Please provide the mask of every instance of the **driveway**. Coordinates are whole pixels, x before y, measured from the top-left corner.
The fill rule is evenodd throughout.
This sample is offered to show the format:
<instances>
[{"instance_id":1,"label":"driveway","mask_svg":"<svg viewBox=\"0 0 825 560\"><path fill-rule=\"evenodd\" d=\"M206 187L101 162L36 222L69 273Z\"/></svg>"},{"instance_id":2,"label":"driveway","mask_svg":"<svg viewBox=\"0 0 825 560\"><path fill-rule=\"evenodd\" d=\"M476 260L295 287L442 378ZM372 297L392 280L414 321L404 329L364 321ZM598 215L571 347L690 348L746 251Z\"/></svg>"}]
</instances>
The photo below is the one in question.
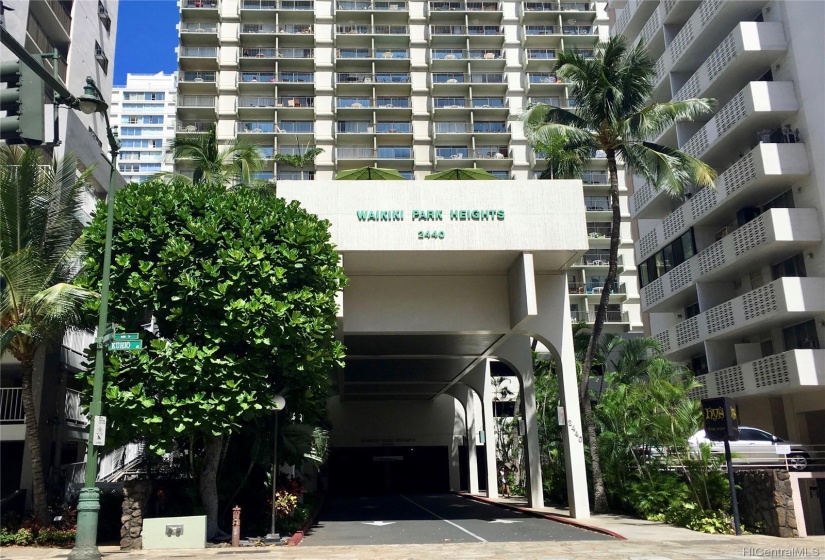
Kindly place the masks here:
<instances>
[{"instance_id":1,"label":"driveway","mask_svg":"<svg viewBox=\"0 0 825 560\"><path fill-rule=\"evenodd\" d=\"M301 546L317 546L464 543L558 541L613 541L611 537L572 526L464 498L454 494L433 494L429 495L393 495L328 498L316 523L303 540Z\"/></svg>"}]
</instances>

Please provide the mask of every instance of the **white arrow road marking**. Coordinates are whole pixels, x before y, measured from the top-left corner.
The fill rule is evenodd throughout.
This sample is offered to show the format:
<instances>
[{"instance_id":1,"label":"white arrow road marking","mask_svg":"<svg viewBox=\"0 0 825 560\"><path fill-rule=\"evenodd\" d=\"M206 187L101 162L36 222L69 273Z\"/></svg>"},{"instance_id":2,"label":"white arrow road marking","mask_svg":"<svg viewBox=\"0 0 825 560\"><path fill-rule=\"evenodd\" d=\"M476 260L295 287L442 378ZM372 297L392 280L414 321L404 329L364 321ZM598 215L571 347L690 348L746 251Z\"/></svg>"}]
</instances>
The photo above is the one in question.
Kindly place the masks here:
<instances>
[{"instance_id":1,"label":"white arrow road marking","mask_svg":"<svg viewBox=\"0 0 825 560\"><path fill-rule=\"evenodd\" d=\"M375 526L385 526L390 525L395 523L397 522L395 522L373 521L375 522L363 522L363 524Z\"/></svg>"},{"instance_id":2,"label":"white arrow road marking","mask_svg":"<svg viewBox=\"0 0 825 560\"><path fill-rule=\"evenodd\" d=\"M481 542L488 542L487 540L473 533L457 524L438 515L421 505L405 496L401 495L402 498L423 510L433 516L444 521L449 524L457 528L475 538Z\"/></svg>"},{"instance_id":3,"label":"white arrow road marking","mask_svg":"<svg viewBox=\"0 0 825 560\"><path fill-rule=\"evenodd\" d=\"M504 519L496 519L492 521L489 521L489 523L496 523L509 524L522 522L520 520Z\"/></svg>"}]
</instances>

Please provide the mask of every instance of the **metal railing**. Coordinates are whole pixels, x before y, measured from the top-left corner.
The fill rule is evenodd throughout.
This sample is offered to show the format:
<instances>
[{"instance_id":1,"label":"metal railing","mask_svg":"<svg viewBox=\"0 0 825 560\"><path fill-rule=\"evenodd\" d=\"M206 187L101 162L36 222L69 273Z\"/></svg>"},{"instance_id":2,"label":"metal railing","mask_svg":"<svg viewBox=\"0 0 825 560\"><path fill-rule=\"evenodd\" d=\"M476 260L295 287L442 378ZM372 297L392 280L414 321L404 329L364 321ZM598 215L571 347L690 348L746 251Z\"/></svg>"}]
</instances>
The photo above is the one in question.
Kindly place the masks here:
<instances>
[{"instance_id":1,"label":"metal railing","mask_svg":"<svg viewBox=\"0 0 825 560\"><path fill-rule=\"evenodd\" d=\"M241 58L260 58L273 59L277 58L292 59L309 59L314 57L314 48L309 48L243 48L241 52Z\"/></svg>"},{"instance_id":2,"label":"metal railing","mask_svg":"<svg viewBox=\"0 0 825 560\"><path fill-rule=\"evenodd\" d=\"M607 172L591 171L587 171L581 174L581 179L584 184L609 184L609 177Z\"/></svg>"},{"instance_id":3,"label":"metal railing","mask_svg":"<svg viewBox=\"0 0 825 560\"><path fill-rule=\"evenodd\" d=\"M594 311L583 311L571 310L571 319L573 323L586 322L590 323L595 322L596 312ZM627 311L607 311L605 317L605 322L610 323L625 323L629 322L629 315Z\"/></svg>"},{"instance_id":4,"label":"metal railing","mask_svg":"<svg viewBox=\"0 0 825 560\"><path fill-rule=\"evenodd\" d=\"M212 96L197 96L183 95L178 97L178 107L210 107L214 108L216 105L216 97Z\"/></svg>"},{"instance_id":5,"label":"metal railing","mask_svg":"<svg viewBox=\"0 0 825 560\"><path fill-rule=\"evenodd\" d=\"M314 10L314 1L310 0L243 0L241 7L242 10Z\"/></svg>"},{"instance_id":6,"label":"metal railing","mask_svg":"<svg viewBox=\"0 0 825 560\"><path fill-rule=\"evenodd\" d=\"M180 53L182 57L193 57L216 58L218 50L216 47L182 47Z\"/></svg>"},{"instance_id":7,"label":"metal railing","mask_svg":"<svg viewBox=\"0 0 825 560\"><path fill-rule=\"evenodd\" d=\"M501 3L494 1L464 2L459 1L431 1L429 4L429 12L457 11L501 11Z\"/></svg>"},{"instance_id":8,"label":"metal railing","mask_svg":"<svg viewBox=\"0 0 825 560\"><path fill-rule=\"evenodd\" d=\"M408 2L395 0L389 1L344 0L336 3L336 9L344 11L404 11L408 9Z\"/></svg>"},{"instance_id":9,"label":"metal railing","mask_svg":"<svg viewBox=\"0 0 825 560\"><path fill-rule=\"evenodd\" d=\"M610 237L612 228L609 224L605 226L587 226L587 234L589 238L605 238Z\"/></svg>"},{"instance_id":10,"label":"metal railing","mask_svg":"<svg viewBox=\"0 0 825 560\"><path fill-rule=\"evenodd\" d=\"M610 211L611 209L609 198L606 196L585 196L584 198L585 206L587 211Z\"/></svg>"},{"instance_id":11,"label":"metal railing","mask_svg":"<svg viewBox=\"0 0 825 560\"><path fill-rule=\"evenodd\" d=\"M409 25L363 25L350 24L346 25L336 25L336 34L358 34L365 35L374 34L381 35L385 34L394 35L409 35Z\"/></svg>"},{"instance_id":12,"label":"metal railing","mask_svg":"<svg viewBox=\"0 0 825 560\"><path fill-rule=\"evenodd\" d=\"M470 152L468 148L446 147L435 147L435 155L436 159L468 159Z\"/></svg>"},{"instance_id":13,"label":"metal railing","mask_svg":"<svg viewBox=\"0 0 825 560\"><path fill-rule=\"evenodd\" d=\"M533 84L543 84L541 83L551 84L562 83L555 73L548 73L528 73L528 83Z\"/></svg>"},{"instance_id":14,"label":"metal railing","mask_svg":"<svg viewBox=\"0 0 825 560\"><path fill-rule=\"evenodd\" d=\"M218 5L216 0L186 0L182 3L184 8L202 8L217 9Z\"/></svg>"},{"instance_id":15,"label":"metal railing","mask_svg":"<svg viewBox=\"0 0 825 560\"><path fill-rule=\"evenodd\" d=\"M218 25L215 23L194 23L191 22L187 23L183 23L181 27L181 32L196 33L216 33L218 29Z\"/></svg>"},{"instance_id":16,"label":"metal railing","mask_svg":"<svg viewBox=\"0 0 825 560\"><path fill-rule=\"evenodd\" d=\"M608 266L609 262L609 254L599 255L586 255L574 263L581 266ZM623 267L623 258L620 254L617 258L617 263L619 267Z\"/></svg>"},{"instance_id":17,"label":"metal railing","mask_svg":"<svg viewBox=\"0 0 825 560\"><path fill-rule=\"evenodd\" d=\"M503 35L503 27L495 25L471 25L467 26L461 25L430 25L430 35L481 35L490 36Z\"/></svg>"},{"instance_id":18,"label":"metal railing","mask_svg":"<svg viewBox=\"0 0 825 560\"><path fill-rule=\"evenodd\" d=\"M0 388L0 422L23 422L26 417L23 411L22 394L22 388Z\"/></svg>"},{"instance_id":19,"label":"metal railing","mask_svg":"<svg viewBox=\"0 0 825 560\"><path fill-rule=\"evenodd\" d=\"M411 77L410 73L362 73L340 72L336 74L336 84L358 83L399 84L407 84L411 83Z\"/></svg>"},{"instance_id":20,"label":"metal railing","mask_svg":"<svg viewBox=\"0 0 825 560\"><path fill-rule=\"evenodd\" d=\"M86 426L88 423L88 417L83 411L81 405L81 392L73 389L66 389L65 405L64 408L65 420L70 423L81 426Z\"/></svg>"},{"instance_id":21,"label":"metal railing","mask_svg":"<svg viewBox=\"0 0 825 560\"><path fill-rule=\"evenodd\" d=\"M178 121L176 128L177 132L196 133L208 132L215 124L211 122L196 122Z\"/></svg>"},{"instance_id":22,"label":"metal railing","mask_svg":"<svg viewBox=\"0 0 825 560\"><path fill-rule=\"evenodd\" d=\"M275 123L267 121L241 121L236 123L236 132L241 133L272 133L276 132Z\"/></svg>"},{"instance_id":23,"label":"metal railing","mask_svg":"<svg viewBox=\"0 0 825 560\"><path fill-rule=\"evenodd\" d=\"M180 74L180 81L188 83L216 83L216 73L214 72L187 71Z\"/></svg>"},{"instance_id":24,"label":"metal railing","mask_svg":"<svg viewBox=\"0 0 825 560\"><path fill-rule=\"evenodd\" d=\"M586 2L528 2L523 3L524 11L589 11L593 10L592 3Z\"/></svg>"},{"instance_id":25,"label":"metal railing","mask_svg":"<svg viewBox=\"0 0 825 560\"><path fill-rule=\"evenodd\" d=\"M528 60L547 60L556 59L556 49L527 49L526 52Z\"/></svg>"},{"instance_id":26,"label":"metal railing","mask_svg":"<svg viewBox=\"0 0 825 560\"><path fill-rule=\"evenodd\" d=\"M434 122L434 132L437 134L463 134L470 133L472 129L471 123L457 122Z\"/></svg>"},{"instance_id":27,"label":"metal railing","mask_svg":"<svg viewBox=\"0 0 825 560\"><path fill-rule=\"evenodd\" d=\"M467 59L474 60L499 60L503 58L503 52L499 49L472 49L468 50L460 49L431 49L430 54L431 60L463 60Z\"/></svg>"},{"instance_id":28,"label":"metal railing","mask_svg":"<svg viewBox=\"0 0 825 560\"><path fill-rule=\"evenodd\" d=\"M277 175L277 180L315 180L315 171L279 171Z\"/></svg>"},{"instance_id":29,"label":"metal railing","mask_svg":"<svg viewBox=\"0 0 825 560\"><path fill-rule=\"evenodd\" d=\"M339 48L336 52L336 59L410 59L410 51L407 49L379 49L357 48Z\"/></svg>"},{"instance_id":30,"label":"metal railing","mask_svg":"<svg viewBox=\"0 0 825 560\"><path fill-rule=\"evenodd\" d=\"M526 36L539 36L550 35L559 33L559 29L557 26L549 25L528 25L524 27Z\"/></svg>"},{"instance_id":31,"label":"metal railing","mask_svg":"<svg viewBox=\"0 0 825 560\"><path fill-rule=\"evenodd\" d=\"M512 157L508 146L477 146L473 156L477 159L508 159Z\"/></svg>"},{"instance_id":32,"label":"metal railing","mask_svg":"<svg viewBox=\"0 0 825 560\"><path fill-rule=\"evenodd\" d=\"M503 73L478 73L470 74L442 72L432 72L432 84L453 84L462 83L485 84L502 84L506 83L505 76Z\"/></svg>"},{"instance_id":33,"label":"metal railing","mask_svg":"<svg viewBox=\"0 0 825 560\"><path fill-rule=\"evenodd\" d=\"M283 72L279 73L269 72L241 72L239 82L244 83L275 82L292 83L314 83L314 73L310 72Z\"/></svg>"}]
</instances>

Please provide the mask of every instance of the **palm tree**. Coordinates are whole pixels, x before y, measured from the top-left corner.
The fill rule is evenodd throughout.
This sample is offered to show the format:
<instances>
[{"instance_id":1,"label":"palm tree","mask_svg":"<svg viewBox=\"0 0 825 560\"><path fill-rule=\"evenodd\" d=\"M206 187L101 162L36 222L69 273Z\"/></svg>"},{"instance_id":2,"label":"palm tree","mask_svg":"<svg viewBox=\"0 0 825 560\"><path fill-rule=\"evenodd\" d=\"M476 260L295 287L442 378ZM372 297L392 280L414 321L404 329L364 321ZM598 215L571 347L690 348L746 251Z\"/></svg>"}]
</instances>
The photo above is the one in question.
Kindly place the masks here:
<instances>
[{"instance_id":1,"label":"palm tree","mask_svg":"<svg viewBox=\"0 0 825 560\"><path fill-rule=\"evenodd\" d=\"M242 140L234 139L222 148L217 141L216 132L214 126L207 133L190 136L181 136L174 139L171 144L175 159L187 159L194 167L192 183L206 183L230 186L245 185L252 185L256 182L252 178L253 173L263 168L264 160L257 146ZM164 177L170 174L159 174ZM175 178L182 177L175 174Z\"/></svg>"},{"instance_id":2,"label":"palm tree","mask_svg":"<svg viewBox=\"0 0 825 560\"><path fill-rule=\"evenodd\" d=\"M315 159L317 156L324 152L324 149L307 145L301 154L285 154L277 153L273 155L273 160L278 163L281 163L287 166L294 167L302 170L306 167L314 165Z\"/></svg>"},{"instance_id":3,"label":"palm tree","mask_svg":"<svg viewBox=\"0 0 825 560\"><path fill-rule=\"evenodd\" d=\"M75 157L69 156L48 166L41 151L0 145L0 327L0 353L10 352L22 365L22 397L27 442L30 450L33 479L33 503L35 516L43 522L48 522L48 509L42 461L42 451L32 387L35 357L38 352L60 342L66 328L80 323L79 304L95 295L69 283L78 270L83 250L81 212L83 195L90 168L78 177Z\"/></svg>"},{"instance_id":4,"label":"palm tree","mask_svg":"<svg viewBox=\"0 0 825 560\"><path fill-rule=\"evenodd\" d=\"M590 150L588 146L579 146L572 150L565 136L561 134L554 134L547 143L535 142L533 147L536 152L546 158L547 166L540 176L541 179L573 179L581 177L582 172L589 157Z\"/></svg>"},{"instance_id":5,"label":"palm tree","mask_svg":"<svg viewBox=\"0 0 825 560\"><path fill-rule=\"evenodd\" d=\"M594 58L588 60L576 52L564 51L559 54L555 72L563 81L570 84L571 95L578 101L573 111L541 104L529 107L523 118L530 143L549 145L558 134L565 138L570 149L577 151L586 146L593 154L597 149L603 151L607 158L613 218L610 239L609 267L583 363L580 393L590 448L596 512L606 511L607 504L599 459L591 404L587 388L593 359L602 331L611 289L616 278L621 219L618 192L617 162L622 161L627 168L644 177L657 189L664 189L674 195L681 195L689 184L701 187L712 185L716 177L713 169L685 152L648 141L667 130L677 122L689 121L712 112L715 106L714 99L695 99L666 103L651 103L653 64L643 44L629 49L624 38L619 35L599 45Z\"/></svg>"}]
</instances>

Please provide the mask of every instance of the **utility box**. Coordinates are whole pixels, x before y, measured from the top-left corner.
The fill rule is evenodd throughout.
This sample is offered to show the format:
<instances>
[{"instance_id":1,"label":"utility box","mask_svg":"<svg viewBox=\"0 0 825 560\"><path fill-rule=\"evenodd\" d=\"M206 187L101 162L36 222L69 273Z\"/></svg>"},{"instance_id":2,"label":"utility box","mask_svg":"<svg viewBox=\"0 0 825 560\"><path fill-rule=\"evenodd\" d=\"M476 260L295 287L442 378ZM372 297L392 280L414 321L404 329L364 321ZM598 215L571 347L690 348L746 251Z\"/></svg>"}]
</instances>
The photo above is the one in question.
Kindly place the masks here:
<instances>
[{"instance_id":1,"label":"utility box","mask_svg":"<svg viewBox=\"0 0 825 560\"><path fill-rule=\"evenodd\" d=\"M190 516L186 517L153 518L143 520L142 541L142 549L200 549L206 547L206 516Z\"/></svg>"}]
</instances>

